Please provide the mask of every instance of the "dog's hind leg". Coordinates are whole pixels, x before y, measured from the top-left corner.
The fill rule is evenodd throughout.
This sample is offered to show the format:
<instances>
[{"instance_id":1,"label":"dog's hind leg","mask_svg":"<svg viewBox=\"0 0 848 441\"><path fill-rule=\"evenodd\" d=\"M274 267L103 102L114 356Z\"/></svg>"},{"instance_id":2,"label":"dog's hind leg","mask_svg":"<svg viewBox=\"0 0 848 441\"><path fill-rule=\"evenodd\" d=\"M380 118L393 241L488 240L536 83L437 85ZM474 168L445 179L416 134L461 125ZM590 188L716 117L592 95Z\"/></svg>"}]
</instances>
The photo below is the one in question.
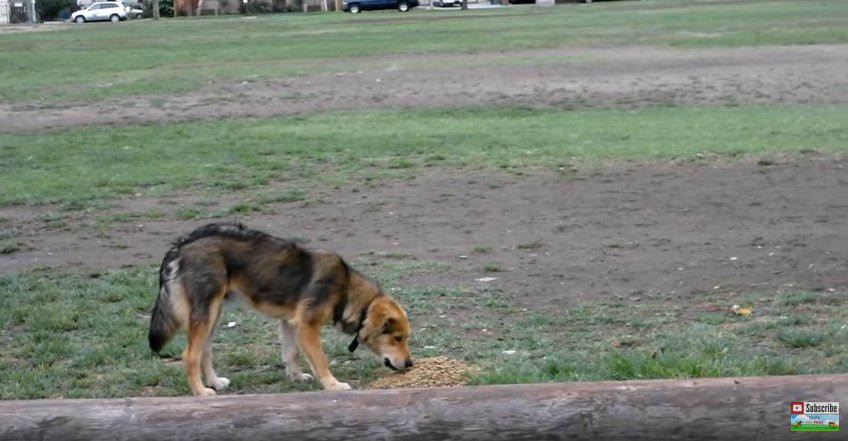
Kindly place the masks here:
<instances>
[{"instance_id":1,"label":"dog's hind leg","mask_svg":"<svg viewBox=\"0 0 848 441\"><path fill-rule=\"evenodd\" d=\"M215 395L215 391L203 386L200 375L201 361L208 336L210 324L206 321L195 321L193 319L189 325L188 340L187 345L183 352L183 360L187 373L188 381L194 395L198 396Z\"/></svg>"},{"instance_id":2,"label":"dog's hind leg","mask_svg":"<svg viewBox=\"0 0 848 441\"><path fill-rule=\"evenodd\" d=\"M202 356L201 365L206 380L206 384L218 391L225 389L231 382L226 378L217 376L212 364L212 333L213 333L221 313L221 303L217 302L217 312L215 315L216 319L212 324L210 328L209 335L206 342Z\"/></svg>"},{"instance_id":3,"label":"dog's hind leg","mask_svg":"<svg viewBox=\"0 0 848 441\"><path fill-rule=\"evenodd\" d=\"M294 328L297 342L300 348L305 354L309 362L313 372L322 384L325 390L351 390L350 384L340 382L333 376L329 369L329 363L321 345L320 336L321 322L308 322L306 323L298 323Z\"/></svg>"},{"instance_id":4,"label":"dog's hind leg","mask_svg":"<svg viewBox=\"0 0 848 441\"><path fill-rule=\"evenodd\" d=\"M204 387L201 378L201 363L206 368L204 360L208 340L220 309L225 292L224 287L211 291L209 302L205 308L197 308L198 303L194 303L189 319L187 345L183 353L183 359L187 373L189 384L194 395L198 396L215 395L215 390ZM211 369L211 351L209 351L208 363Z\"/></svg>"},{"instance_id":5,"label":"dog's hind leg","mask_svg":"<svg viewBox=\"0 0 848 441\"><path fill-rule=\"evenodd\" d=\"M303 373L298 363L298 359L299 351L296 338L294 331L286 319L281 319L279 330L280 339L282 360L286 368L288 376L294 381L307 381L312 380L313 376Z\"/></svg>"}]
</instances>

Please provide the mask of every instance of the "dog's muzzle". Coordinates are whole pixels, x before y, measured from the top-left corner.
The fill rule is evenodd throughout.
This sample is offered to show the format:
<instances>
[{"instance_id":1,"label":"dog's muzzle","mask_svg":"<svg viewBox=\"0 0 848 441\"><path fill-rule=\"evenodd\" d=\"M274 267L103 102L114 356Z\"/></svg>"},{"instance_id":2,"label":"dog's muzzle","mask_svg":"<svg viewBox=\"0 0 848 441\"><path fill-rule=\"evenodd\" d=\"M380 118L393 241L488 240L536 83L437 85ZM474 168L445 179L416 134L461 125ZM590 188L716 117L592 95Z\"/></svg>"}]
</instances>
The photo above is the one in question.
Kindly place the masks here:
<instances>
[{"instance_id":1,"label":"dog's muzzle","mask_svg":"<svg viewBox=\"0 0 848 441\"><path fill-rule=\"evenodd\" d=\"M402 369L398 369L398 368L394 366L388 358L384 358L383 362L384 366L396 371L399 370L404 370L412 367L413 363L411 359L406 359L404 363L404 367Z\"/></svg>"}]
</instances>

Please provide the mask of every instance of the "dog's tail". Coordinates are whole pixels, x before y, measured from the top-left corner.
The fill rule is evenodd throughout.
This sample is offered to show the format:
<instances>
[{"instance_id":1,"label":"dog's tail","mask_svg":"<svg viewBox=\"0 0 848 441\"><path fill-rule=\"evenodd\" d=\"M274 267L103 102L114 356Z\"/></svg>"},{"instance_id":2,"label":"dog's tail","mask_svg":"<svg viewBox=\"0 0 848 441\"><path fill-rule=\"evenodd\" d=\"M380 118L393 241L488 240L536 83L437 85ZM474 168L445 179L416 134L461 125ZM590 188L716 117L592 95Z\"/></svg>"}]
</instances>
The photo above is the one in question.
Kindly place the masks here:
<instances>
[{"instance_id":1,"label":"dog's tail","mask_svg":"<svg viewBox=\"0 0 848 441\"><path fill-rule=\"evenodd\" d=\"M250 230L240 223L234 222L211 223L196 229L189 234L179 238L173 243L173 247L166 253L159 271L159 293L152 311L150 327L148 337L150 348L155 352L159 352L163 346L171 340L178 328L188 320L186 311L179 310L179 306L175 307L184 303L185 299L181 298L184 294L179 280L181 271L180 256L182 247L188 244L205 238L220 236L248 237L265 234Z\"/></svg>"},{"instance_id":2,"label":"dog's tail","mask_svg":"<svg viewBox=\"0 0 848 441\"><path fill-rule=\"evenodd\" d=\"M169 342L180 325L179 317L174 313L172 296L175 294L170 289L171 282L177 282L179 270L179 247L176 246L167 252L160 267L159 278L160 286L159 293L152 311L148 339L151 350L158 353L165 344Z\"/></svg>"}]
</instances>

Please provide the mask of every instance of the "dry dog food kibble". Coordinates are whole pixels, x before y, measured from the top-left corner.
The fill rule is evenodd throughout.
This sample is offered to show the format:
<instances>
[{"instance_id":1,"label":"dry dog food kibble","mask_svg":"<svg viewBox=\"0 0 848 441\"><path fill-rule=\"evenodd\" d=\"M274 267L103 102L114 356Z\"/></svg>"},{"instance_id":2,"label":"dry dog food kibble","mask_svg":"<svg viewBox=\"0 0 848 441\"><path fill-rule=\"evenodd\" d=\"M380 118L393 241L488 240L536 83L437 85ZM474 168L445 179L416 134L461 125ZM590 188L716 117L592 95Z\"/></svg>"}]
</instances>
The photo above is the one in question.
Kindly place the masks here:
<instances>
[{"instance_id":1,"label":"dry dog food kibble","mask_svg":"<svg viewBox=\"0 0 848 441\"><path fill-rule=\"evenodd\" d=\"M376 389L409 388L422 388L448 386L459 386L465 384L467 376L474 368L459 361L440 356L439 357L425 358L417 360L412 368L404 372L392 373L378 379L371 384L369 388Z\"/></svg>"}]
</instances>

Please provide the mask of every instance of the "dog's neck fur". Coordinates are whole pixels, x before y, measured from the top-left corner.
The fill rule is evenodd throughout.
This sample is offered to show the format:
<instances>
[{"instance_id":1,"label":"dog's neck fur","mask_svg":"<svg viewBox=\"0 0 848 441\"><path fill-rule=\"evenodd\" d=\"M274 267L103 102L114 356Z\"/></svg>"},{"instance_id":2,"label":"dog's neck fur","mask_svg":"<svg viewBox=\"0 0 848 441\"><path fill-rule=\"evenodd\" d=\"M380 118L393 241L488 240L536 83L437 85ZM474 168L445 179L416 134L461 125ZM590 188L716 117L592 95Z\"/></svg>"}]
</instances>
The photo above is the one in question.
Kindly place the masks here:
<instances>
[{"instance_id":1,"label":"dog's neck fur","mask_svg":"<svg viewBox=\"0 0 848 441\"><path fill-rule=\"evenodd\" d=\"M339 301L334 309L333 324L336 328L349 335L357 334L366 318L368 309L374 299L384 295L373 281L369 280L351 268L350 283L348 291Z\"/></svg>"}]
</instances>

